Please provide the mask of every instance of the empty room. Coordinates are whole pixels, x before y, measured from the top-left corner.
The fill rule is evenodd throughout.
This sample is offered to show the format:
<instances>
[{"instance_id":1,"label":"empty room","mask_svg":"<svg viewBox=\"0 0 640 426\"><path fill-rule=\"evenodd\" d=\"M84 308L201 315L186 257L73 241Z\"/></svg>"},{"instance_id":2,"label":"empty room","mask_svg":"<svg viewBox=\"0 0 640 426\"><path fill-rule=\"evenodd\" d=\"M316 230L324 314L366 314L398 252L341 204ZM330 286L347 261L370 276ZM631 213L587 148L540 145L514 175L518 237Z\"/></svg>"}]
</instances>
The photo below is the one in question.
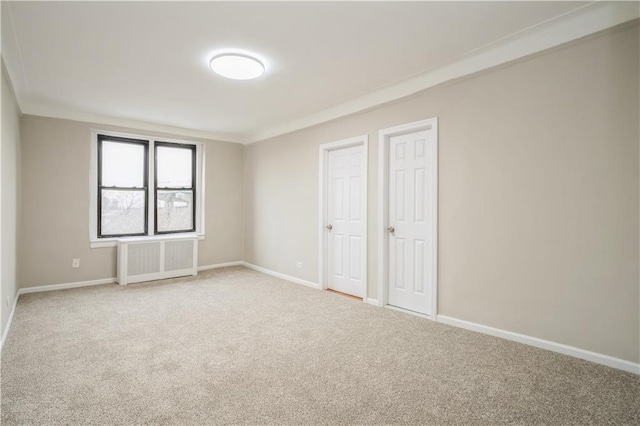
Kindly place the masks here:
<instances>
[{"instance_id":1,"label":"empty room","mask_svg":"<svg viewBox=\"0 0 640 426\"><path fill-rule=\"evenodd\" d=\"M59 2L1 1L1 24L0 279L0 422L4 425L418 424L423 425L640 425L640 2L327 2Z\"/></svg>"}]
</instances>

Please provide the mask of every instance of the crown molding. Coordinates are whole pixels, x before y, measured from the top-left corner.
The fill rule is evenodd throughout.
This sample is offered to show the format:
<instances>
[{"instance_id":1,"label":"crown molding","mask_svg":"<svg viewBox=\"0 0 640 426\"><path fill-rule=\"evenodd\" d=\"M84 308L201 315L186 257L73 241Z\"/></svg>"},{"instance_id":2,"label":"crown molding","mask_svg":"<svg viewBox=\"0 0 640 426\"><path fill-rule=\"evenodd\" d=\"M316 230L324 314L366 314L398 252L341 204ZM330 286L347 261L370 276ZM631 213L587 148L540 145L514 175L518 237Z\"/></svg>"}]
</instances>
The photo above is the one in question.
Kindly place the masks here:
<instances>
[{"instance_id":1,"label":"crown molding","mask_svg":"<svg viewBox=\"0 0 640 426\"><path fill-rule=\"evenodd\" d=\"M78 111L69 108L41 104L28 101L29 89L18 44L13 31L8 31L7 49L3 49L2 55L6 65L7 76L12 82L19 107L23 114L87 122L190 137L244 144L251 144L368 110L420 92L440 84L526 57L640 18L640 3L635 1L623 2L611 2L597 1L496 41L425 72L378 89L314 113L257 131L249 135L217 133L137 120ZM7 2L3 2L3 13L10 12ZM14 24L9 20L8 27Z\"/></svg>"},{"instance_id":2,"label":"crown molding","mask_svg":"<svg viewBox=\"0 0 640 426\"><path fill-rule=\"evenodd\" d=\"M274 127L266 128L249 136L245 144L250 144L354 114L406 97L451 80L457 79L531 55L590 35L630 21L640 17L640 3L635 2L595 2L519 32L463 55L456 59L426 72L390 85L323 110Z\"/></svg>"},{"instance_id":3,"label":"crown molding","mask_svg":"<svg viewBox=\"0 0 640 426\"><path fill-rule=\"evenodd\" d=\"M62 119L85 122L96 124L129 128L137 130L164 133L182 137L190 137L224 142L239 143L244 143L245 139L239 135L222 134L155 123L131 119L107 116L104 115L78 111L56 107L45 106L23 101L21 105L22 114L29 115Z\"/></svg>"},{"instance_id":4,"label":"crown molding","mask_svg":"<svg viewBox=\"0 0 640 426\"><path fill-rule=\"evenodd\" d=\"M108 116L89 112L84 112L61 106L56 106L33 102L29 100L31 94L13 20L10 3L2 1L2 24L7 26L2 30L2 63L3 71L10 82L19 108L22 114L77 121L88 122L96 124L130 128L137 130L165 133L181 137L189 137L235 143L245 143L244 135L226 134L185 128L164 124L147 122L139 120Z\"/></svg>"},{"instance_id":5,"label":"crown molding","mask_svg":"<svg viewBox=\"0 0 640 426\"><path fill-rule=\"evenodd\" d=\"M2 77L7 82L8 88L20 115L24 114L23 113L19 103L17 99L16 91L6 66L4 59L0 53L0 63L1 67Z\"/></svg>"}]
</instances>

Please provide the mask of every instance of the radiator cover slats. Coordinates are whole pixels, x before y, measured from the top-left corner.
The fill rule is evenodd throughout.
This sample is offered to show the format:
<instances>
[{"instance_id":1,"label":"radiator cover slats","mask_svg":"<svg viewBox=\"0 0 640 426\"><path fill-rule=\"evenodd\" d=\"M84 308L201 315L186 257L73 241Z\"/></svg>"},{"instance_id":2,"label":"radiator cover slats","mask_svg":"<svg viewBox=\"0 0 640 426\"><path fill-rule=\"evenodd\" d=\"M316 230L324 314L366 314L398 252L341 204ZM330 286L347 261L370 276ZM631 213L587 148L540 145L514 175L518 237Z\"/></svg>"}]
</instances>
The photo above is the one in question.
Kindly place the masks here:
<instances>
[{"instance_id":1,"label":"radiator cover slats","mask_svg":"<svg viewBox=\"0 0 640 426\"><path fill-rule=\"evenodd\" d=\"M193 253L194 245L191 241L182 240L178 241L167 241L165 244L165 263L164 267L166 271L172 271L184 269L188 269L192 265L194 256Z\"/></svg>"},{"instance_id":2,"label":"radiator cover slats","mask_svg":"<svg viewBox=\"0 0 640 426\"><path fill-rule=\"evenodd\" d=\"M161 242L150 242L152 243L128 244L128 255L126 259L128 276L134 276L160 272L160 254Z\"/></svg>"},{"instance_id":3,"label":"radiator cover slats","mask_svg":"<svg viewBox=\"0 0 640 426\"><path fill-rule=\"evenodd\" d=\"M123 239L118 241L118 284L123 285L131 283L193 275L197 275L197 237L161 237L153 240L145 239Z\"/></svg>"}]
</instances>

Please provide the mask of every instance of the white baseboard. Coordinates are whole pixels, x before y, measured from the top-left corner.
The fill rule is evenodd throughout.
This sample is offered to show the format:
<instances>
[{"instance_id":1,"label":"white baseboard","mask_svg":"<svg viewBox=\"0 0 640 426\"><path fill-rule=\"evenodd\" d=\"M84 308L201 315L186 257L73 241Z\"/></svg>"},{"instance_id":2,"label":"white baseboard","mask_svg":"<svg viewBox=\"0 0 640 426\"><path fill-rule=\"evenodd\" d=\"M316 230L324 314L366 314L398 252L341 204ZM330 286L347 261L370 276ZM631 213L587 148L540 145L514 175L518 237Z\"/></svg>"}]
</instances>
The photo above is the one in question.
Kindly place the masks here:
<instances>
[{"instance_id":1,"label":"white baseboard","mask_svg":"<svg viewBox=\"0 0 640 426\"><path fill-rule=\"evenodd\" d=\"M0 351L1 351L7 338L9 330L11 326L14 315L16 310L17 304L20 294L19 290L14 298L14 302L5 328L0 341Z\"/></svg>"},{"instance_id":2,"label":"white baseboard","mask_svg":"<svg viewBox=\"0 0 640 426\"><path fill-rule=\"evenodd\" d=\"M51 291L74 288L99 285L105 284L109 284L117 282L117 278L113 277L114 278L109 278L85 281L39 286L22 288L18 290L18 295L23 294ZM237 266L245 264L241 261L201 266L197 268L200 271L225 267L230 266Z\"/></svg>"},{"instance_id":3,"label":"white baseboard","mask_svg":"<svg viewBox=\"0 0 640 426\"><path fill-rule=\"evenodd\" d=\"M109 284L117 282L117 280L114 276L113 278L109 278L85 281L57 284L22 288L18 290L18 295L32 293L51 291L74 288L107 284Z\"/></svg>"},{"instance_id":4,"label":"white baseboard","mask_svg":"<svg viewBox=\"0 0 640 426\"><path fill-rule=\"evenodd\" d=\"M611 367L640 375L640 364L624 360L610 356L550 341L545 340L530 336L508 331L480 324L462 320L442 315L437 315L437 321L449 325L494 336L563 354Z\"/></svg>"},{"instance_id":5,"label":"white baseboard","mask_svg":"<svg viewBox=\"0 0 640 426\"><path fill-rule=\"evenodd\" d=\"M433 316L425 314L394 306L390 305L385 305L384 308L395 311L410 315L416 316L424 319L433 320Z\"/></svg>"},{"instance_id":6,"label":"white baseboard","mask_svg":"<svg viewBox=\"0 0 640 426\"><path fill-rule=\"evenodd\" d=\"M320 284L309 281L297 278L280 273L273 271L251 264L247 262L242 262L243 265L247 267L263 273L295 283L310 287L316 289L320 289Z\"/></svg>"},{"instance_id":7,"label":"white baseboard","mask_svg":"<svg viewBox=\"0 0 640 426\"><path fill-rule=\"evenodd\" d=\"M437 314L437 321L445 324L478 332L548 350L571 356L640 375L640 364L606 355L517 333ZM86 281L22 288L17 292L9 318L0 341L0 352L6 340L20 295L24 294L58 290L115 283L117 278L110 278ZM236 261L220 264L209 265L198 267L199 271L231 266L242 265L257 271L279 278L316 289L320 289L320 284L297 278L273 271L242 261ZM379 300L366 297L366 303L379 307Z\"/></svg>"},{"instance_id":8,"label":"white baseboard","mask_svg":"<svg viewBox=\"0 0 640 426\"><path fill-rule=\"evenodd\" d=\"M202 271L220 268L234 266L240 266L244 265L244 261L234 261L232 262L231 262L216 264L200 266L199 265L197 269L199 272Z\"/></svg>"}]
</instances>

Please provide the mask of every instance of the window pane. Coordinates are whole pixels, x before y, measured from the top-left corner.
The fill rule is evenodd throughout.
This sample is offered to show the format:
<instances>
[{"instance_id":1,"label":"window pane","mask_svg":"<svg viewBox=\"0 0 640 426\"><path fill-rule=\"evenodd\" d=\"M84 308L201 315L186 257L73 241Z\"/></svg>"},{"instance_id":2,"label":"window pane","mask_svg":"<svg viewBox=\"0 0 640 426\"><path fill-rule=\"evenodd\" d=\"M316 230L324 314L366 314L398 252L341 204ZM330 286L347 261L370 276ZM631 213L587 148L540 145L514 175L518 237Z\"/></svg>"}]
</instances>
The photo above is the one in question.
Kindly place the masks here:
<instances>
[{"instance_id":1,"label":"window pane","mask_svg":"<svg viewBox=\"0 0 640 426\"><path fill-rule=\"evenodd\" d=\"M139 234L144 233L145 217L145 194L144 190L102 190L101 236L110 235Z\"/></svg>"},{"instance_id":2,"label":"window pane","mask_svg":"<svg viewBox=\"0 0 640 426\"><path fill-rule=\"evenodd\" d=\"M189 231L193 230L193 195L192 191L166 190L159 190L157 194L157 228L158 232L180 231Z\"/></svg>"},{"instance_id":3,"label":"window pane","mask_svg":"<svg viewBox=\"0 0 640 426\"><path fill-rule=\"evenodd\" d=\"M138 187L142 188L144 185L144 146L139 144L123 143L104 140L102 143L102 186L133 187Z\"/></svg>"},{"instance_id":4,"label":"window pane","mask_svg":"<svg viewBox=\"0 0 640 426\"><path fill-rule=\"evenodd\" d=\"M192 157L195 152L191 149L175 147L157 146L157 186L161 188L163 187L180 188L192 188Z\"/></svg>"}]
</instances>

